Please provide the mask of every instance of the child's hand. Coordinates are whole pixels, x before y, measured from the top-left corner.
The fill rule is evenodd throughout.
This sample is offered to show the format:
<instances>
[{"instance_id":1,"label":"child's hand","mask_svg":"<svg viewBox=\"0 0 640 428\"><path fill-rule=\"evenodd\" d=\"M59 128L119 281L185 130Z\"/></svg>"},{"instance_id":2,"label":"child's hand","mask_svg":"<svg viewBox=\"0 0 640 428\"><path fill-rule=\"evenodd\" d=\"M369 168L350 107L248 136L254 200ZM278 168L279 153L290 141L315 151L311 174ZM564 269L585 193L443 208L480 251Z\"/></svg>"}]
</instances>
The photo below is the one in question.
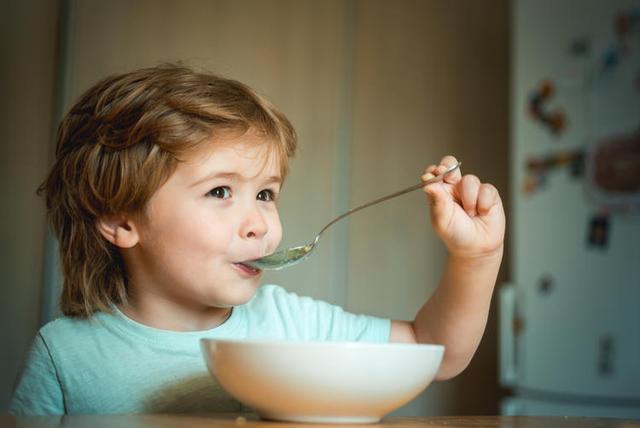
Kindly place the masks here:
<instances>
[{"instance_id":1,"label":"child's hand","mask_svg":"<svg viewBox=\"0 0 640 428\"><path fill-rule=\"evenodd\" d=\"M488 183L483 183L474 175L462 175L459 168L447 175L443 181L425 186L424 190L428 197L431 208L431 224L448 249L450 254L462 257L476 257L495 254L502 251L505 226L505 217L501 199L497 190L494 186ZM445 156L438 165L432 165L426 168L422 179L426 180L442 173L449 167L459 162L452 156Z\"/></svg>"}]
</instances>

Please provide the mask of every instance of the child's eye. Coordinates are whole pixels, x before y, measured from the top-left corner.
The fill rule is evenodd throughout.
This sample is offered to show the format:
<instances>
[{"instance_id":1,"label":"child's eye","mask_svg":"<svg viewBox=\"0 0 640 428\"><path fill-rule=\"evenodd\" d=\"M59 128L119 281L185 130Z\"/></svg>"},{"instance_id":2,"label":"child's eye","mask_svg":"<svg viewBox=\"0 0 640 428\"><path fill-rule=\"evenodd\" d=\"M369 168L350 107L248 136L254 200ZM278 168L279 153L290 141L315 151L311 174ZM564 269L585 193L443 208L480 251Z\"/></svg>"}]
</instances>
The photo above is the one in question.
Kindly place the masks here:
<instances>
[{"instance_id":1,"label":"child's eye","mask_svg":"<svg viewBox=\"0 0 640 428\"><path fill-rule=\"evenodd\" d=\"M275 201L276 197L276 195L274 191L268 189L264 189L266 190L262 190L257 196L257 199L263 201L268 202Z\"/></svg>"},{"instance_id":2,"label":"child's eye","mask_svg":"<svg viewBox=\"0 0 640 428\"><path fill-rule=\"evenodd\" d=\"M207 196L209 196L221 199L226 199L230 197L231 196L230 192L230 188L226 186L222 186L214 188L207 193Z\"/></svg>"}]
</instances>

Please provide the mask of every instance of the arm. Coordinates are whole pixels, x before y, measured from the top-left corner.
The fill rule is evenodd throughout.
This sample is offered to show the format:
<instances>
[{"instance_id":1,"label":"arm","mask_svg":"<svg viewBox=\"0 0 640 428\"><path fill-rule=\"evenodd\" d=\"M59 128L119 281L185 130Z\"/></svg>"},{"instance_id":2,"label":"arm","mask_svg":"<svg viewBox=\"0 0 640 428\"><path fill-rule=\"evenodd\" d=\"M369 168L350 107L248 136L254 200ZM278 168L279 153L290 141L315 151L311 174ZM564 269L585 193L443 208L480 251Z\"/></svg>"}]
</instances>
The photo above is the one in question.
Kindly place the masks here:
<instances>
[{"instance_id":1,"label":"arm","mask_svg":"<svg viewBox=\"0 0 640 428\"><path fill-rule=\"evenodd\" d=\"M12 397L9 408L9 413L18 416L55 415L65 414L63 394L54 365L45 342L39 333L34 341L23 372Z\"/></svg>"},{"instance_id":2,"label":"arm","mask_svg":"<svg viewBox=\"0 0 640 428\"><path fill-rule=\"evenodd\" d=\"M431 207L431 223L448 250L448 258L441 278L435 291L419 311L413 322L393 321L390 341L417 343L436 343L445 345L445 354L436 379L441 380L453 377L461 372L469 363L481 340L486 324L493 290L502 258L505 221L503 208L498 192L492 185L482 183L473 175L462 176L458 170L445 178L444 183L435 183L425 188ZM439 166L429 166L423 179L430 178L433 173L438 174L457 161L452 156L446 156Z\"/></svg>"}]
</instances>

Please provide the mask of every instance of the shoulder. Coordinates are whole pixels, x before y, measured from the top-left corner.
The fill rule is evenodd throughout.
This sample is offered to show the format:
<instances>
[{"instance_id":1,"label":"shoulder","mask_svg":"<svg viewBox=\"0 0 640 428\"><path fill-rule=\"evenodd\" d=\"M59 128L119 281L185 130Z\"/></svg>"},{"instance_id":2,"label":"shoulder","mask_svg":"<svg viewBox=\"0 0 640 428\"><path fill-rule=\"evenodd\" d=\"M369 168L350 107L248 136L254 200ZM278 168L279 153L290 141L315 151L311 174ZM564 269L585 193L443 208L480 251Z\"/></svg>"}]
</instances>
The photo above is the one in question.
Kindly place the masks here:
<instances>
[{"instance_id":1,"label":"shoulder","mask_svg":"<svg viewBox=\"0 0 640 428\"><path fill-rule=\"evenodd\" d=\"M387 342L390 334L390 319L383 318L361 314L356 314L346 311L340 306L306 296L300 296L279 286L270 284L262 286L257 293L253 302L259 310L261 321L272 320L274 325L281 324L287 338L308 340L359 341Z\"/></svg>"},{"instance_id":2,"label":"shoulder","mask_svg":"<svg viewBox=\"0 0 640 428\"><path fill-rule=\"evenodd\" d=\"M62 388L60 383L64 366L64 360L59 358L60 351L77 349L77 343L82 343L82 339L69 340L78 335L86 321L67 318L60 318L48 323L39 330L32 343L29 353L20 373L9 408L9 413L17 415L30 415L61 414L65 412Z\"/></svg>"},{"instance_id":3,"label":"shoulder","mask_svg":"<svg viewBox=\"0 0 640 428\"><path fill-rule=\"evenodd\" d=\"M48 323L41 328L36 337L46 349L53 361L58 363L75 358L80 355L93 356L97 349L113 343L120 336L115 326L115 315L108 313L98 313L89 318L61 317Z\"/></svg>"},{"instance_id":4,"label":"shoulder","mask_svg":"<svg viewBox=\"0 0 640 428\"><path fill-rule=\"evenodd\" d=\"M93 335L98 331L105 329L105 322L113 315L109 314L87 318L61 317L47 323L39 330L38 334L44 342L63 340L70 340L77 339Z\"/></svg>"},{"instance_id":5,"label":"shoulder","mask_svg":"<svg viewBox=\"0 0 640 428\"><path fill-rule=\"evenodd\" d=\"M247 305L245 313L250 324L260 325L262 330L268 327L268 332L277 332L277 336L281 334L288 339L301 339L308 340L314 338L319 328L327 322L343 315L344 311L339 306L333 305L321 300L306 296L301 296L278 285L266 284L259 288L254 297Z\"/></svg>"},{"instance_id":6,"label":"shoulder","mask_svg":"<svg viewBox=\"0 0 640 428\"><path fill-rule=\"evenodd\" d=\"M314 315L317 311L315 307L319 302L307 297L300 297L296 293L290 292L280 286L272 284L266 284L259 287L254 296L248 303L239 308L238 314L242 314L247 330L247 336L251 338L286 339L308 339L308 318L316 319Z\"/></svg>"},{"instance_id":7,"label":"shoulder","mask_svg":"<svg viewBox=\"0 0 640 428\"><path fill-rule=\"evenodd\" d=\"M95 318L80 318L64 316L55 319L47 323L40 329L40 333L45 334L54 334L65 331L74 330L78 328L84 328L92 324L95 320Z\"/></svg>"}]
</instances>

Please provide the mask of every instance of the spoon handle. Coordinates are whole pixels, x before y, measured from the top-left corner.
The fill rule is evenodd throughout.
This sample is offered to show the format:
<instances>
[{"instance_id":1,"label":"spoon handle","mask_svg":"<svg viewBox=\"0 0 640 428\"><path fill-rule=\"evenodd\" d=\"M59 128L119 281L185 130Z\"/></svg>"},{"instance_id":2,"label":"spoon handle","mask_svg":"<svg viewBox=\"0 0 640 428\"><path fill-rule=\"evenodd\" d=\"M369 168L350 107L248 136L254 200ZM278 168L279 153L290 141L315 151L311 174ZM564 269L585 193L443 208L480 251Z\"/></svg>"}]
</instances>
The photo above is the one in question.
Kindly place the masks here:
<instances>
[{"instance_id":1,"label":"spoon handle","mask_svg":"<svg viewBox=\"0 0 640 428\"><path fill-rule=\"evenodd\" d=\"M334 219L323 228L318 234L316 238L316 243L319 237L325 230L338 221L349 215L368 207L410 192L422 188L427 185L433 183L440 181L447 175L460 167L461 161L450 167L444 172L441 174L428 180L419 183L385 196L379 198L364 204L351 209Z\"/></svg>"}]
</instances>

